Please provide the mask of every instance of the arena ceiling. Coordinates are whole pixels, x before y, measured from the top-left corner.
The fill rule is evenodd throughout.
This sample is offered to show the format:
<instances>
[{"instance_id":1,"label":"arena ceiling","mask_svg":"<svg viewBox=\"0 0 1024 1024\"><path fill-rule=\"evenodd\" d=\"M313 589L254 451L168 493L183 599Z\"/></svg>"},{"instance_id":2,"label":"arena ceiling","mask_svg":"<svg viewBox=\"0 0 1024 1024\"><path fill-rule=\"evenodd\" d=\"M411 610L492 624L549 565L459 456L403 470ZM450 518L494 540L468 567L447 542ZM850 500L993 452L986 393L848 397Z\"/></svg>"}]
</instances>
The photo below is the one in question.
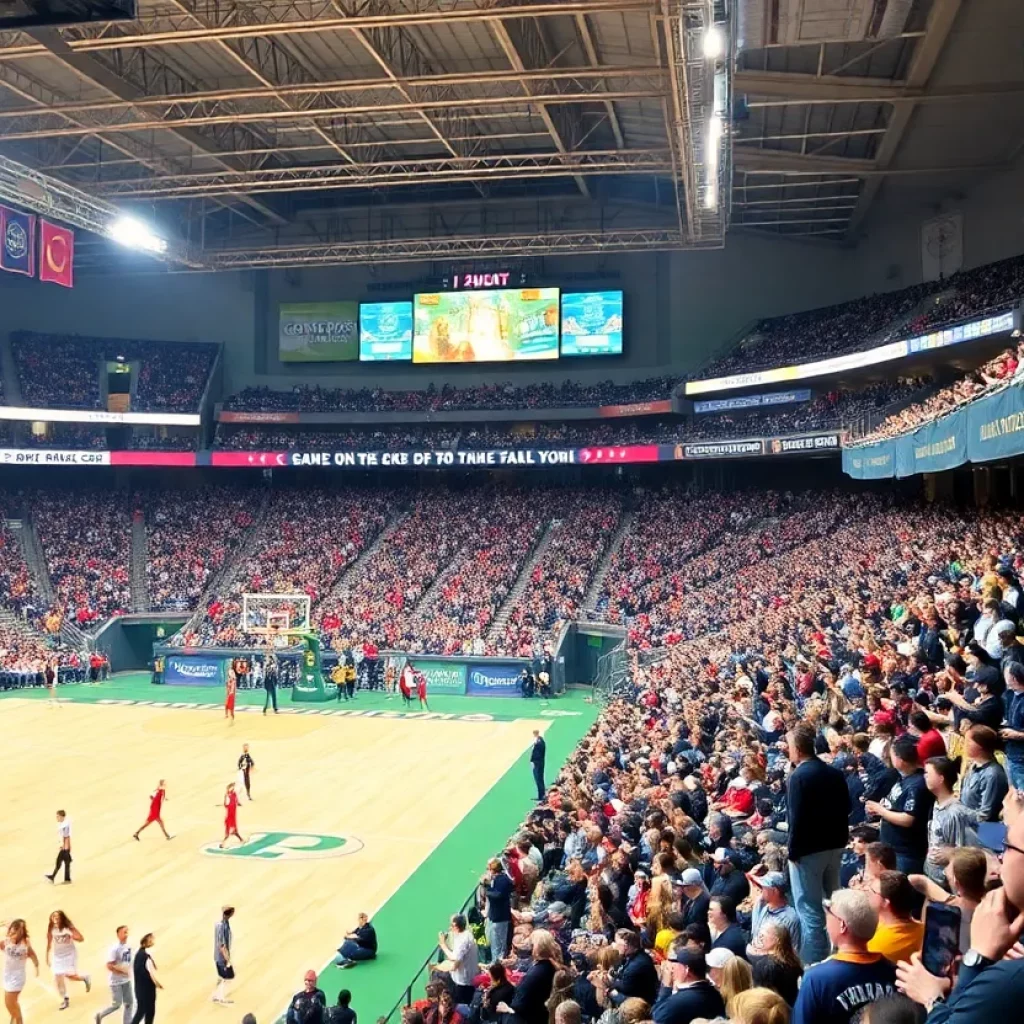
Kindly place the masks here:
<instances>
[{"instance_id":1,"label":"arena ceiling","mask_svg":"<svg viewBox=\"0 0 1024 1024\"><path fill-rule=\"evenodd\" d=\"M710 96L692 34L709 19L750 17L765 0L745 0L733 11L720 0L141 0L138 20L0 33L0 155L43 173L27 193L55 186L139 213L165 231L185 263L225 268L719 246L730 218L733 228L839 240L854 237L880 191L903 184L948 189L1011 162L1024 133L1021 6L1017 0L890 0L907 8L901 32L885 39L829 39L815 8L835 9L835 0L775 0L792 9L790 33L765 32L758 46L741 50L731 73L734 120L719 204L704 203L700 104ZM109 262L109 241L85 237L82 261ZM854 10L870 0L840 0Z\"/></svg>"}]
</instances>

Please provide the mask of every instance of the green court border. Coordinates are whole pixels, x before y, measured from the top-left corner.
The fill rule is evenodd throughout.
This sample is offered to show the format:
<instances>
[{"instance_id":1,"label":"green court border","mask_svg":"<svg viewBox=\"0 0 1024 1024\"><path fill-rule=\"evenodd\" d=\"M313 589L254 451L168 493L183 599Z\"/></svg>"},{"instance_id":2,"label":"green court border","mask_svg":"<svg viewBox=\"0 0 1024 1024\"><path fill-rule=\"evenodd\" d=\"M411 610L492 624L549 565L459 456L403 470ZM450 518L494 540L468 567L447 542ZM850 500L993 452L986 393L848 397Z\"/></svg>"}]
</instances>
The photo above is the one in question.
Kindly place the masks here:
<instances>
[{"instance_id":1,"label":"green court border","mask_svg":"<svg viewBox=\"0 0 1024 1024\"><path fill-rule=\"evenodd\" d=\"M341 987L352 990L352 1005L363 1024L373 1024L393 1008L434 947L451 914L461 907L485 869L487 860L500 850L534 804L534 790L527 749L482 796L380 908L368 907L382 946L377 959L348 970L320 966L330 951L324 950L309 967L319 971L319 984L333 1004ZM551 780L596 719L600 709L575 692L550 702L509 698L429 697L431 710L451 715L487 715L498 721L530 719L546 722L547 776ZM60 687L59 697L75 702L94 703L107 700L136 700L215 704L210 687L152 686L148 673L125 673L101 684ZM361 692L355 700L359 709L394 712L401 710L400 699L387 700L382 694ZM0 696L46 700L45 689L4 691ZM238 704L263 705L262 691L239 691ZM355 922L337 921L338 946ZM545 718L544 711L573 712L568 715ZM292 993L282 993L281 1010L286 1007ZM293 706L285 690L282 709ZM301 978L295 978L294 991L301 989Z\"/></svg>"}]
</instances>

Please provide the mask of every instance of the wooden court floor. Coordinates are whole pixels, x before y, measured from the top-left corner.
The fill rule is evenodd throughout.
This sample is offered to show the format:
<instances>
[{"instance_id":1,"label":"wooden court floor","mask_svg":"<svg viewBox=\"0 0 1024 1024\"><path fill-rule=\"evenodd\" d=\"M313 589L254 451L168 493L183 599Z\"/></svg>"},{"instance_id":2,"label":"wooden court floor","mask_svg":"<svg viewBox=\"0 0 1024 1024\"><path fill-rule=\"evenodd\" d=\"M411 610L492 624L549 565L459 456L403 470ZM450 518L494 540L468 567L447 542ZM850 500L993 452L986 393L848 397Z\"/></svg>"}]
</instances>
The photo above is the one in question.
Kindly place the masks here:
<instances>
[{"instance_id":1,"label":"wooden court floor","mask_svg":"<svg viewBox=\"0 0 1024 1024\"><path fill-rule=\"evenodd\" d=\"M234 1023L251 1010L261 1024L276 1019L310 967L319 971L361 910L374 913L526 749L539 722L414 721L241 714L232 727L214 710L62 704L13 699L0 702L0 755L3 765L0 805L0 920L24 917L41 961L40 978L31 969L22 1002L26 1023L88 1020L109 1002L104 961L119 924L130 927L133 950L144 932L155 933L153 953L164 989L158 993L157 1020ZM60 1014L52 976L43 961L47 915L57 908L65 910L86 939L79 948L79 969L93 974L93 992L71 982L71 1009ZM224 786L234 779L242 743L248 741L255 764L252 802L239 808L240 831L252 840L244 856L209 853L222 836ZM225 1008L209 1002L214 987L213 932L223 903L235 904L233 1006ZM52 869L57 849L55 812L65 808L73 827L73 883L53 887L41 876ZM170 843L152 825L136 843L131 836L148 811L148 797L160 778L166 778L169 798L164 811ZM119 1024L120 1012L106 1019Z\"/></svg>"}]
</instances>

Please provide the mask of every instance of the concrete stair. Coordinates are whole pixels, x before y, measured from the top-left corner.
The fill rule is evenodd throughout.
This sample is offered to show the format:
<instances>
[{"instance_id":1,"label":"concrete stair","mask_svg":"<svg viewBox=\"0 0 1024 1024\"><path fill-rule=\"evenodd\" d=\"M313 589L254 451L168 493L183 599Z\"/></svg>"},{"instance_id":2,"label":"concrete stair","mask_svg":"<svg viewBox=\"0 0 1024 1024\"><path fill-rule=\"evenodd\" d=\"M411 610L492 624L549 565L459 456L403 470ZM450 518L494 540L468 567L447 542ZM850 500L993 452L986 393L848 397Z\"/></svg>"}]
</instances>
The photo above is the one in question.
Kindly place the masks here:
<instances>
[{"instance_id":1,"label":"concrete stair","mask_svg":"<svg viewBox=\"0 0 1024 1024\"><path fill-rule=\"evenodd\" d=\"M132 611L137 613L150 611L147 567L148 555L148 534L143 514L139 512L132 524L130 570Z\"/></svg>"},{"instance_id":2,"label":"concrete stair","mask_svg":"<svg viewBox=\"0 0 1024 1024\"><path fill-rule=\"evenodd\" d=\"M627 509L622 516L596 568L584 599L582 607L583 617L590 619L596 617L596 607L612 560L620 549L633 521L633 513Z\"/></svg>"},{"instance_id":3,"label":"concrete stair","mask_svg":"<svg viewBox=\"0 0 1024 1024\"><path fill-rule=\"evenodd\" d=\"M511 613L523 595L529 583L533 570L549 548L556 530L563 523L559 518L549 521L530 555L526 560L510 592L496 614L488 630L486 638L488 642L496 640L503 634Z\"/></svg>"}]
</instances>

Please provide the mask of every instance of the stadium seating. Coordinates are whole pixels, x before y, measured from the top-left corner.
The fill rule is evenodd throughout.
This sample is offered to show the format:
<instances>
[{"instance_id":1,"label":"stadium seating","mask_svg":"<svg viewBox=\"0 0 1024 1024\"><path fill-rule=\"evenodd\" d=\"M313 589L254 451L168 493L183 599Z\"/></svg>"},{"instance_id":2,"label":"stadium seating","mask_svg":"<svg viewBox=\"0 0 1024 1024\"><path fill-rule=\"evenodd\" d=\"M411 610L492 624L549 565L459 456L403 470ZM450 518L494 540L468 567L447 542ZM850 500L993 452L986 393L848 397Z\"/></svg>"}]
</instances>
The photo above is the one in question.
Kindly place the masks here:
<instances>
[{"instance_id":1,"label":"stadium seating","mask_svg":"<svg viewBox=\"0 0 1024 1024\"><path fill-rule=\"evenodd\" d=\"M102 409L100 382L104 361L124 360L138 363L138 378L132 404L134 409L144 411L196 412L216 355L216 346L208 343L178 343L14 332L11 341L23 401L29 406L55 408Z\"/></svg>"},{"instance_id":2,"label":"stadium seating","mask_svg":"<svg viewBox=\"0 0 1024 1024\"><path fill-rule=\"evenodd\" d=\"M659 377L627 384L616 384L609 380L592 386L566 380L562 385L538 384L519 387L509 383L460 388L448 385L440 389L430 387L421 391L403 391L374 388L352 389L299 386L290 391L278 391L268 388L248 388L230 397L223 406L231 411L266 412L300 411L305 412L364 412L488 410L576 407L591 407L668 399L678 381L675 377Z\"/></svg>"},{"instance_id":3,"label":"stadium seating","mask_svg":"<svg viewBox=\"0 0 1024 1024\"><path fill-rule=\"evenodd\" d=\"M699 369L691 378L707 378L747 372L844 354L899 338L909 337L996 309L1008 309L1024 295L1024 257L1016 257L954 275L948 279L858 299L848 303L762 321L732 349ZM930 297L934 297L934 305L910 316Z\"/></svg>"}]
</instances>

